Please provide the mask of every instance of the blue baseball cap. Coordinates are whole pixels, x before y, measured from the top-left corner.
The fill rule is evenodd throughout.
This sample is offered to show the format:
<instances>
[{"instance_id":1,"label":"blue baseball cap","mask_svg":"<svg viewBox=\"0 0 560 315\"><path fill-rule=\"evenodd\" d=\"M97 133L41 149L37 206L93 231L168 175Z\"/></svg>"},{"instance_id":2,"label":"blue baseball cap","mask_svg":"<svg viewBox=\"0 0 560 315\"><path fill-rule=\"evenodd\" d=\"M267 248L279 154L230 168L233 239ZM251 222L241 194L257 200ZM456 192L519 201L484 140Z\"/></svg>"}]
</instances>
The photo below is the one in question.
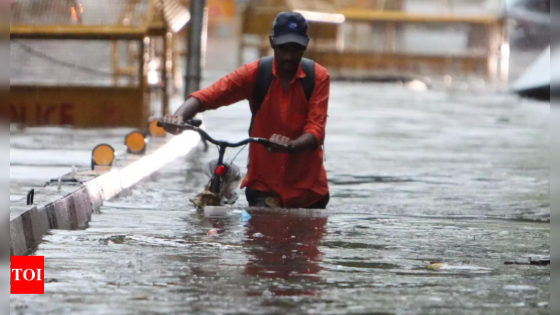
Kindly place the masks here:
<instances>
[{"instance_id":1,"label":"blue baseball cap","mask_svg":"<svg viewBox=\"0 0 560 315\"><path fill-rule=\"evenodd\" d=\"M294 12L280 12L275 19L273 23L272 38L273 45L281 45L289 43L296 43L305 47L307 47L310 40L308 34L308 23L302 14Z\"/></svg>"}]
</instances>

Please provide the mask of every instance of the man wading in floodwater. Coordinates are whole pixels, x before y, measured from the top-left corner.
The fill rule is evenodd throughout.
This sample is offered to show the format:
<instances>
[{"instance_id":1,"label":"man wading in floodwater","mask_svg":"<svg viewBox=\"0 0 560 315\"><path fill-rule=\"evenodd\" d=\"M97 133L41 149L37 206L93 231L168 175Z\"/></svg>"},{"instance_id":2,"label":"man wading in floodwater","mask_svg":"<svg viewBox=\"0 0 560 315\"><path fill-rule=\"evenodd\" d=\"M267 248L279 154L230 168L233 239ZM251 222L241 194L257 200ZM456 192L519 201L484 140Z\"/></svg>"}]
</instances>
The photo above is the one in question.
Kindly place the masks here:
<instances>
[{"instance_id":1,"label":"man wading in floodwater","mask_svg":"<svg viewBox=\"0 0 560 315\"><path fill-rule=\"evenodd\" d=\"M248 172L241 186L246 188L246 196L250 206L258 207L275 205L287 208L326 208L329 201L329 193L326 173L323 163L323 154L322 145L324 141L330 83L329 73L326 69L310 60L302 58L309 42L307 20L299 13L283 12L276 17L270 39L271 46L274 51L274 57L264 58L245 65L219 80L209 87L192 94L174 115L168 115L163 118L164 123L180 124L194 117L197 113L232 104L245 99L249 100L253 117L249 131L251 137L266 138L273 142L286 148L266 147L255 144L250 144ZM166 127L167 132L178 135L181 131L172 127Z\"/></svg>"}]
</instances>

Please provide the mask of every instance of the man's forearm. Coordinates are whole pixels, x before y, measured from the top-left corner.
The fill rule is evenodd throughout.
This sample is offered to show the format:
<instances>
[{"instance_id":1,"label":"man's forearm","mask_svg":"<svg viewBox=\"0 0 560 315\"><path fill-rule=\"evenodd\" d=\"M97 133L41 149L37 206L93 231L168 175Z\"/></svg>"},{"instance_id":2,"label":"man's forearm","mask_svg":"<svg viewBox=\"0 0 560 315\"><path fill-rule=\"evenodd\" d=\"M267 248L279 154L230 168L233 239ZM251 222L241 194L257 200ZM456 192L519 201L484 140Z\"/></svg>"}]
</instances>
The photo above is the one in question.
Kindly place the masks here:
<instances>
[{"instance_id":1,"label":"man's forearm","mask_svg":"<svg viewBox=\"0 0 560 315\"><path fill-rule=\"evenodd\" d=\"M189 97L184 103L176 112L175 115L177 116L181 116L185 122L186 121L192 119L194 116L203 110L201 102L196 98L192 97Z\"/></svg>"},{"instance_id":2,"label":"man's forearm","mask_svg":"<svg viewBox=\"0 0 560 315\"><path fill-rule=\"evenodd\" d=\"M291 143L291 148L292 146L291 152L294 153L302 153L312 151L316 149L317 147L317 141L315 137L310 133L305 133Z\"/></svg>"}]
</instances>

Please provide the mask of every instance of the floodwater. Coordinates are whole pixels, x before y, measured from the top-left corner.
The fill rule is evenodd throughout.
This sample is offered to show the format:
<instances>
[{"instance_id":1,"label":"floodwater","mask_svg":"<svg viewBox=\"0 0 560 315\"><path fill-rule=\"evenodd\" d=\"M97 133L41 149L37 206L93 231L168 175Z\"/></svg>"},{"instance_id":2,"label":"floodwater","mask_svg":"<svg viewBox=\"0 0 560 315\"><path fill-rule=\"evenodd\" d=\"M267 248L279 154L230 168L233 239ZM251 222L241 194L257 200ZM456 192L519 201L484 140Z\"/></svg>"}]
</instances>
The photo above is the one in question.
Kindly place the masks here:
<instances>
[{"instance_id":1,"label":"floodwater","mask_svg":"<svg viewBox=\"0 0 560 315\"><path fill-rule=\"evenodd\" d=\"M143 183L126 195L107 203L93 216L88 229L79 231L52 231L34 254L45 256L45 295L11 295L11 314L425 314L550 314L550 266L505 265L505 261L524 260L533 255L550 255L549 147L549 104L526 101L501 92L454 88L416 92L397 85L333 83L326 143L326 163L332 198L327 211L287 212L250 211L250 218L240 210L247 204L242 197L230 218L207 219L197 214L187 200L200 191L205 181L201 166L217 152L195 153L164 168L155 180ZM245 137L249 116L246 102L204 115L209 133L217 138L239 140ZM440 270L427 269L431 262L446 262ZM240 165L246 165L246 150L235 161ZM217 237L206 235L214 227L219 233Z\"/></svg>"}]
</instances>

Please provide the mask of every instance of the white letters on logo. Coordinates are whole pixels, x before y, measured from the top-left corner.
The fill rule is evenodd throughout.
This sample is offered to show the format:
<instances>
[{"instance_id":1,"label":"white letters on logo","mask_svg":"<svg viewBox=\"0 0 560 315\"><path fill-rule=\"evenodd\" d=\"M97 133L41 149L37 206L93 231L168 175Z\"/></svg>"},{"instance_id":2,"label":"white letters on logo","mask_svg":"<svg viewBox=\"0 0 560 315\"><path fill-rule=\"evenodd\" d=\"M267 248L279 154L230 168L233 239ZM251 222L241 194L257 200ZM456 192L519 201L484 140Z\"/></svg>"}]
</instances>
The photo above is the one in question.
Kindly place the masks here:
<instances>
[{"instance_id":1,"label":"white letters on logo","mask_svg":"<svg viewBox=\"0 0 560 315\"><path fill-rule=\"evenodd\" d=\"M20 274L23 274L23 279L26 281L34 281L32 280L38 281L42 281L42 269L36 269L37 273L37 279L35 279L35 270L31 269L24 269L26 270L20 269L11 269L12 273L16 272L15 273L15 277L14 281L20 281ZM31 277L29 277L28 271L31 275Z\"/></svg>"},{"instance_id":2,"label":"white letters on logo","mask_svg":"<svg viewBox=\"0 0 560 315\"><path fill-rule=\"evenodd\" d=\"M23 270L21 269L12 269L12 274L15 270L15 281L20 281L19 277L19 273Z\"/></svg>"},{"instance_id":3,"label":"white letters on logo","mask_svg":"<svg viewBox=\"0 0 560 315\"><path fill-rule=\"evenodd\" d=\"M23 277L26 281L30 281L34 279L35 277L35 271L31 269L26 269L23 273ZM32 276L29 280L27 276L26 276L28 271L30 271L32 275Z\"/></svg>"}]
</instances>

